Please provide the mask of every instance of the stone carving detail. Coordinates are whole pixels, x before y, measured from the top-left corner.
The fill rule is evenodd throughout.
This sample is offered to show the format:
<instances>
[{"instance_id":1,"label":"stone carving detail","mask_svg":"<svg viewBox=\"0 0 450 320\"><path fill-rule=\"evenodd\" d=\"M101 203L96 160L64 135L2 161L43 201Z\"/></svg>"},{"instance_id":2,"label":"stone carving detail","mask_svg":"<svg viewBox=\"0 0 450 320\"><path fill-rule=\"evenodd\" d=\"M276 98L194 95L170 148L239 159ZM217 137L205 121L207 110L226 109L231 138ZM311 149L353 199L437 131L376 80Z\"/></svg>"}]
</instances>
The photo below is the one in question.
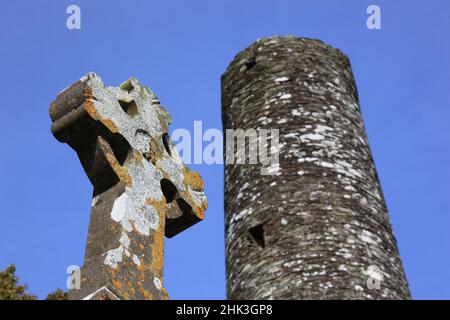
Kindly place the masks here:
<instances>
[{"instance_id":1,"label":"stone carving detail","mask_svg":"<svg viewBox=\"0 0 450 320\"><path fill-rule=\"evenodd\" d=\"M106 87L96 74L90 73L60 93L50 107L50 115L53 122L51 128L53 135L61 142L66 143L76 151L82 165L94 188L88 238L84 264L81 270L81 290L72 289L69 294L71 299L167 299L167 294L163 284L163 268L164 236L172 237L203 219L207 204L203 181L197 173L189 170L182 162L168 135L168 127L171 122L171 116L161 105L154 93L140 84L135 78L131 78L118 87Z\"/></svg>"}]
</instances>

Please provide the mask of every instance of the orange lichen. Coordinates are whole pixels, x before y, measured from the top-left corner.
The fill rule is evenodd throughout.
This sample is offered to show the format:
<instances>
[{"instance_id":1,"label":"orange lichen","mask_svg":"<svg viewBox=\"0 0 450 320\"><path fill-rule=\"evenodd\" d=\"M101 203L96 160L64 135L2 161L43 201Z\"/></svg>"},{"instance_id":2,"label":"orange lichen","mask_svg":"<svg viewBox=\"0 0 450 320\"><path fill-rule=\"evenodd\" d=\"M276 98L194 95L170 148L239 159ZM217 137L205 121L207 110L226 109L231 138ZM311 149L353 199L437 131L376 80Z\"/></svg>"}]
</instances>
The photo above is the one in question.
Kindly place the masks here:
<instances>
[{"instance_id":1,"label":"orange lichen","mask_svg":"<svg viewBox=\"0 0 450 320\"><path fill-rule=\"evenodd\" d=\"M119 179L123 181L128 185L126 186L131 187L132 183L132 179L130 175L128 174L128 170L127 168L120 165L112 151L109 145L103 139L99 138L101 140L99 140L102 145L102 149L103 149L107 160L111 167L119 178Z\"/></svg>"},{"instance_id":2,"label":"orange lichen","mask_svg":"<svg viewBox=\"0 0 450 320\"><path fill-rule=\"evenodd\" d=\"M154 165L156 165L157 161L161 158L162 151L160 146L157 142L152 136L150 139L149 145L150 143L150 151L146 153L146 158Z\"/></svg>"},{"instance_id":3,"label":"orange lichen","mask_svg":"<svg viewBox=\"0 0 450 320\"><path fill-rule=\"evenodd\" d=\"M201 220L205 219L204 218L204 210L196 206L194 206L193 209L197 217Z\"/></svg>"},{"instance_id":4,"label":"orange lichen","mask_svg":"<svg viewBox=\"0 0 450 320\"><path fill-rule=\"evenodd\" d=\"M138 288L142 295L143 295L144 299L148 300L152 300L154 299L153 295L144 288L142 283L141 281L137 283Z\"/></svg>"},{"instance_id":5,"label":"orange lichen","mask_svg":"<svg viewBox=\"0 0 450 320\"><path fill-rule=\"evenodd\" d=\"M143 295L146 300L153 300L153 295L146 290L144 289L141 290L141 291Z\"/></svg>"},{"instance_id":6,"label":"orange lichen","mask_svg":"<svg viewBox=\"0 0 450 320\"><path fill-rule=\"evenodd\" d=\"M150 270L156 275L162 274L164 261L163 257L164 249L164 230L166 211L166 199L164 198L160 201L151 198L147 198L146 201L147 204L152 206L156 209L159 214L160 219L159 225L157 229L153 235L153 242L151 254L152 260Z\"/></svg>"},{"instance_id":7,"label":"orange lichen","mask_svg":"<svg viewBox=\"0 0 450 320\"><path fill-rule=\"evenodd\" d=\"M189 204L190 203L193 204L192 209L197 217L201 220L205 219L204 218L204 211L205 211L207 206L207 202L203 200L202 202L202 206L200 207L196 205L191 196L188 192L183 192L182 194L183 198L187 200Z\"/></svg>"},{"instance_id":8,"label":"orange lichen","mask_svg":"<svg viewBox=\"0 0 450 320\"><path fill-rule=\"evenodd\" d=\"M118 128L117 127L114 122L110 119L103 119L98 112L94 105L92 92L92 88L88 87L86 90L85 94L84 107L85 109L92 119L99 121L107 128L108 128L110 132L115 133L119 132Z\"/></svg>"},{"instance_id":9,"label":"orange lichen","mask_svg":"<svg viewBox=\"0 0 450 320\"><path fill-rule=\"evenodd\" d=\"M84 104L85 109L92 119L97 120L97 121L101 119L101 117L94 106L94 105L92 100L86 100L85 99Z\"/></svg>"},{"instance_id":10,"label":"orange lichen","mask_svg":"<svg viewBox=\"0 0 450 320\"><path fill-rule=\"evenodd\" d=\"M155 275L160 274L162 274L163 270L164 261L163 257L164 251L164 227L160 226L156 231L154 237L154 241L151 252L152 260L150 268L152 270Z\"/></svg>"},{"instance_id":11,"label":"orange lichen","mask_svg":"<svg viewBox=\"0 0 450 320\"><path fill-rule=\"evenodd\" d=\"M163 293L162 301L163 300L169 300L169 297L167 292L165 288L163 288L165 287L161 288L161 290Z\"/></svg>"},{"instance_id":12,"label":"orange lichen","mask_svg":"<svg viewBox=\"0 0 450 320\"><path fill-rule=\"evenodd\" d=\"M134 157L137 162L139 162L143 160L143 154L142 156L141 152L134 152Z\"/></svg>"},{"instance_id":13,"label":"orange lichen","mask_svg":"<svg viewBox=\"0 0 450 320\"><path fill-rule=\"evenodd\" d=\"M166 210L166 200L164 196L163 199L160 201L154 199L148 198L146 199L146 203L149 205L153 206L158 212L165 212Z\"/></svg>"},{"instance_id":14,"label":"orange lichen","mask_svg":"<svg viewBox=\"0 0 450 320\"><path fill-rule=\"evenodd\" d=\"M202 200L202 208L205 212L207 210L208 206L207 201L206 200Z\"/></svg>"},{"instance_id":15,"label":"orange lichen","mask_svg":"<svg viewBox=\"0 0 450 320\"><path fill-rule=\"evenodd\" d=\"M187 185L191 186L193 190L198 191L200 191L204 189L204 182L200 175L196 172L195 171L191 171L187 166L184 166L183 169L184 183Z\"/></svg>"},{"instance_id":16,"label":"orange lichen","mask_svg":"<svg viewBox=\"0 0 450 320\"><path fill-rule=\"evenodd\" d=\"M102 119L101 122L108 128L111 133L115 133L119 132L119 131L114 122L110 119Z\"/></svg>"},{"instance_id":17,"label":"orange lichen","mask_svg":"<svg viewBox=\"0 0 450 320\"><path fill-rule=\"evenodd\" d=\"M113 278L112 280L112 284L115 285L113 286L120 290L121 288L122 290L122 283L119 281Z\"/></svg>"}]
</instances>

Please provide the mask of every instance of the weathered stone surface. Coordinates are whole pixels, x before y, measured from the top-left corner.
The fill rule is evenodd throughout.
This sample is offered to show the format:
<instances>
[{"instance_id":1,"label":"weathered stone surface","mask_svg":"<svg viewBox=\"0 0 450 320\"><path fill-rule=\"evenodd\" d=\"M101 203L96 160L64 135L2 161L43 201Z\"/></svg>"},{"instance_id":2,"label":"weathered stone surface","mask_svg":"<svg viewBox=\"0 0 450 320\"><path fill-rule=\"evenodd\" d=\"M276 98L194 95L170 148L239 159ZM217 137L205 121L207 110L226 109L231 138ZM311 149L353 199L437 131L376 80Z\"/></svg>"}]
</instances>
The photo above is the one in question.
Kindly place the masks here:
<instances>
[{"instance_id":1,"label":"weathered stone surface","mask_svg":"<svg viewBox=\"0 0 450 320\"><path fill-rule=\"evenodd\" d=\"M348 58L340 51L315 40L292 37L276 37L260 40L236 56L222 77L222 116L224 129L277 128L281 131L279 149L280 167L273 171L274 175L261 175L259 165L226 165L225 186L227 292L230 299L408 299L410 295L378 178L367 139L359 106L357 91Z\"/></svg>"},{"instance_id":2,"label":"weathered stone surface","mask_svg":"<svg viewBox=\"0 0 450 320\"><path fill-rule=\"evenodd\" d=\"M203 219L207 205L202 178L198 174L189 170L182 162L177 150L172 146L168 133L171 117L161 105L153 92L139 84L135 78L130 78L118 88L105 86L96 74L90 73L60 93L50 107L50 115L53 122L51 131L59 141L69 144L77 153L85 171L94 187L94 192L84 265L81 271L81 289L70 291L70 299L98 299L167 299L167 294L163 284L163 263L164 235L171 237Z\"/></svg>"}]
</instances>

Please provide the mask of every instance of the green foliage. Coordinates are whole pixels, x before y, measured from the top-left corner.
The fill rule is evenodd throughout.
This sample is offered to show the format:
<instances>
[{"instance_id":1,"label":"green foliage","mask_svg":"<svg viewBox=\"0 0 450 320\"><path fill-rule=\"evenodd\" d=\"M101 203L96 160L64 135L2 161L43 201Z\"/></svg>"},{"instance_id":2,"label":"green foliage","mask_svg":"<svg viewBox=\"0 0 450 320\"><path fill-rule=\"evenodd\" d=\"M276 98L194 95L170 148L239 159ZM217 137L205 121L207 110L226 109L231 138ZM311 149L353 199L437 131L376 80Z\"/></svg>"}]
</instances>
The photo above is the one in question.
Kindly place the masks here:
<instances>
[{"instance_id":1,"label":"green foliage","mask_svg":"<svg viewBox=\"0 0 450 320\"><path fill-rule=\"evenodd\" d=\"M18 285L19 278L15 274L16 269L14 264L11 264L6 270L0 273L0 300L35 300L38 298L31 294L26 293L27 289L28 289L27 285Z\"/></svg>"},{"instance_id":2,"label":"green foliage","mask_svg":"<svg viewBox=\"0 0 450 320\"><path fill-rule=\"evenodd\" d=\"M12 264L0 273L0 300L37 300L37 297L34 295L26 292L28 288L27 285L18 285L19 280L15 273L16 269L14 264ZM60 289L58 289L47 296L46 300L68 300L68 296L67 293Z\"/></svg>"},{"instance_id":3,"label":"green foliage","mask_svg":"<svg viewBox=\"0 0 450 320\"><path fill-rule=\"evenodd\" d=\"M46 298L46 300L68 300L68 293L63 291L62 289L57 289L57 290L53 292L48 294Z\"/></svg>"}]
</instances>

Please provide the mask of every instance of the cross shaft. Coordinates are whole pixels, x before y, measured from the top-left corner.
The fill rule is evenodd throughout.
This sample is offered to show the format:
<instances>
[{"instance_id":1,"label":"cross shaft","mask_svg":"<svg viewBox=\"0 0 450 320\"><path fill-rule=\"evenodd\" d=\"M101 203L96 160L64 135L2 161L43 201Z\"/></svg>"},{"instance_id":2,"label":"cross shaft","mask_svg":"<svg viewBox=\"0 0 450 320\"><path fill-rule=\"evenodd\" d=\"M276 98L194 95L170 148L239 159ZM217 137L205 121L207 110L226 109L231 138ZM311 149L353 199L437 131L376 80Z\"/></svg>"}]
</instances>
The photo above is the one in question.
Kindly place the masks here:
<instances>
[{"instance_id":1,"label":"cross shaft","mask_svg":"<svg viewBox=\"0 0 450 320\"><path fill-rule=\"evenodd\" d=\"M76 151L82 165L94 188L87 244L84 265L81 270L81 288L69 291L70 299L168 299L167 293L163 285L164 236L172 237L203 219L207 205L203 181L197 173L189 170L183 163L177 151L173 146L168 135L168 127L171 122L171 116L161 105L153 92L140 84L135 78L130 78L119 87L106 87L96 73L89 73L60 93L50 107L50 115L53 122L51 128L53 135L61 142L66 143Z\"/></svg>"}]
</instances>

